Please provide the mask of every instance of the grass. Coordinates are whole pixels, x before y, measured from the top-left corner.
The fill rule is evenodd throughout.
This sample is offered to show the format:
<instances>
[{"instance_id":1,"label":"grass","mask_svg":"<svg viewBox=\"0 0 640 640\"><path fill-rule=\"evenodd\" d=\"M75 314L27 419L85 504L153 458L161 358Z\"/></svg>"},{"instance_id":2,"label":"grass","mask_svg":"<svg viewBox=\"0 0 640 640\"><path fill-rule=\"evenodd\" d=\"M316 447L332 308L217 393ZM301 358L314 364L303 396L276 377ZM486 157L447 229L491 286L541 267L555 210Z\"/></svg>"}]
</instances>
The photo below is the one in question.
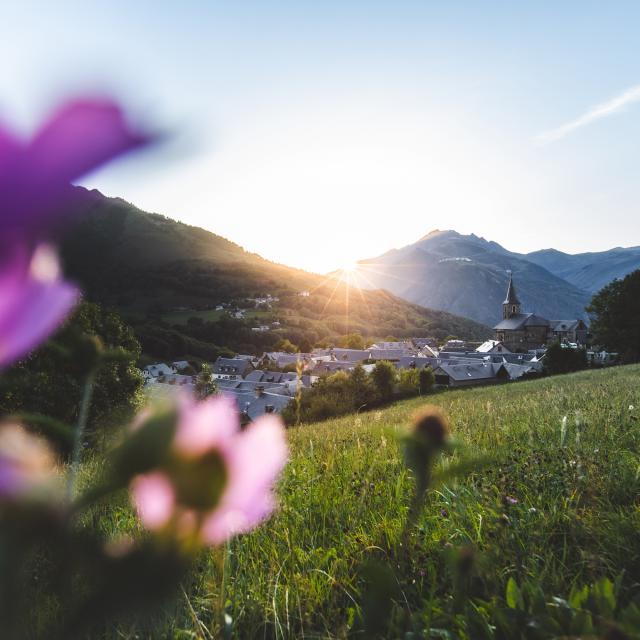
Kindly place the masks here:
<instances>
[{"instance_id":1,"label":"grass","mask_svg":"<svg viewBox=\"0 0 640 640\"><path fill-rule=\"evenodd\" d=\"M567 596L573 586L604 578L621 579L620 599L627 601L638 593L640 578L640 427L640 366L630 366L507 385L448 392L397 403L383 410L290 429L291 460L278 490L281 507L276 517L256 531L233 541L226 549L204 552L184 591L149 628L115 627L109 637L213 637L219 632L220 602L229 616L227 632L234 638L343 638L354 634L363 590L360 566L369 558L383 559L393 570L398 589L393 617L414 620L422 629L451 627L456 619L456 549L471 549L472 561L468 594L481 603L503 599L508 578L538 584L548 596ZM450 417L453 436L468 456L487 452L494 458L490 465L437 488L428 499L417 527L405 538L402 531L413 486L396 439L408 426L413 412L427 402L439 405ZM100 520L107 535L135 529L134 518L125 504L113 504Z\"/></svg>"}]
</instances>

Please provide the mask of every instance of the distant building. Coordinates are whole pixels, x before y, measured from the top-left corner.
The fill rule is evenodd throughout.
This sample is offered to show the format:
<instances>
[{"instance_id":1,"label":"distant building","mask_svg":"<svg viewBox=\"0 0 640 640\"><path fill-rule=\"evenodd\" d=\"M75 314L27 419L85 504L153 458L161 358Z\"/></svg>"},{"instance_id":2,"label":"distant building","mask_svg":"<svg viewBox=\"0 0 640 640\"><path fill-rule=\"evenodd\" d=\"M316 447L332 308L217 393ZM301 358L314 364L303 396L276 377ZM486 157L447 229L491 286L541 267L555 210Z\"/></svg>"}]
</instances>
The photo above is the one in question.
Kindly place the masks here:
<instances>
[{"instance_id":1,"label":"distant building","mask_svg":"<svg viewBox=\"0 0 640 640\"><path fill-rule=\"evenodd\" d=\"M496 340L488 340L479 346L476 350L476 352L486 354L493 354L497 353L502 354L508 354L512 352L501 342Z\"/></svg>"},{"instance_id":2,"label":"distant building","mask_svg":"<svg viewBox=\"0 0 640 640\"><path fill-rule=\"evenodd\" d=\"M243 358L230 358L218 357L218 358L211 368L212 376L217 379L229 379L233 380L238 378L242 378L253 369L250 361Z\"/></svg>"},{"instance_id":3,"label":"distant building","mask_svg":"<svg viewBox=\"0 0 640 640\"><path fill-rule=\"evenodd\" d=\"M522 313L520 300L518 298L512 276L510 275L506 297L502 305L502 319L494 328L496 341L500 343L511 352L523 352L542 348L550 342L557 340L564 342L573 342L582 345L586 343L587 335L587 327L581 319L565 320L549 320L533 313Z\"/></svg>"}]
</instances>

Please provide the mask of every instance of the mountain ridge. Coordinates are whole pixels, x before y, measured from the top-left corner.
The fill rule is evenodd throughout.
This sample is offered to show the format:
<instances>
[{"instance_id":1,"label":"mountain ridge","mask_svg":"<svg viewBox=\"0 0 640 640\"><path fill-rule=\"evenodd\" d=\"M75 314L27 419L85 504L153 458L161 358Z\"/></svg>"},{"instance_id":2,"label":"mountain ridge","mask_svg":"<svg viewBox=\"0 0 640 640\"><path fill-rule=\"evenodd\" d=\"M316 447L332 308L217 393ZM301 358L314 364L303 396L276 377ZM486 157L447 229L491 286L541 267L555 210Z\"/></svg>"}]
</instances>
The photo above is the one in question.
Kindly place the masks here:
<instances>
[{"instance_id":1,"label":"mountain ridge","mask_svg":"<svg viewBox=\"0 0 640 640\"><path fill-rule=\"evenodd\" d=\"M508 277L507 272L512 272L526 310L554 319L577 318L587 319L585 308L596 291L616 277L621 277L640 267L640 247L616 248L603 252L569 254L553 249L542 250L525 254L510 251L498 243L473 234L464 235L454 230L433 230L412 244L391 250L377 257L358 261L356 275L364 286L380 286L414 303L451 312L491 325L499 320Z\"/></svg>"}]
</instances>

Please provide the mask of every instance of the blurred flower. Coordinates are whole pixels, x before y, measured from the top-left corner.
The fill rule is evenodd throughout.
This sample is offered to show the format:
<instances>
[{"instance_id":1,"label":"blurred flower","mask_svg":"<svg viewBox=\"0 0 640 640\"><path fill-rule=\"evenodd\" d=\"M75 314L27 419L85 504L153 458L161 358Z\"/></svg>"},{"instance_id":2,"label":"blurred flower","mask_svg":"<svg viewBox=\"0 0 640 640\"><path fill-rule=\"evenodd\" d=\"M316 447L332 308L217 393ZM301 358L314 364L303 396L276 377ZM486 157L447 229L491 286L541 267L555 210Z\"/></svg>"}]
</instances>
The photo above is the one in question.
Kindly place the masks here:
<instances>
[{"instance_id":1,"label":"blurred flower","mask_svg":"<svg viewBox=\"0 0 640 640\"><path fill-rule=\"evenodd\" d=\"M234 535L249 531L270 515L275 506L272 488L288 457L283 424L277 416L266 415L250 424L244 431L240 430L239 416L234 402L222 396L212 397L199 403L183 395L180 399L177 427L166 457L156 470L135 477L131 484L132 497L144 526L152 530L169 532L183 539L193 539L204 544L220 544Z\"/></svg>"},{"instance_id":2,"label":"blurred flower","mask_svg":"<svg viewBox=\"0 0 640 640\"><path fill-rule=\"evenodd\" d=\"M69 217L74 210L72 181L119 155L149 142L151 138L127 126L121 108L109 100L76 100L66 104L28 141L21 140L0 125L0 287L0 367L24 355L49 336L62 321L73 306L78 296L77 289L60 279L58 262L55 252L41 243L48 240L59 223Z\"/></svg>"},{"instance_id":3,"label":"blurred flower","mask_svg":"<svg viewBox=\"0 0 640 640\"><path fill-rule=\"evenodd\" d=\"M76 288L60 278L59 266L56 254L51 248L41 244L32 255L25 249L15 249L10 260L0 272L0 368L25 355L50 335L64 319L77 300L79 294Z\"/></svg>"},{"instance_id":4,"label":"blurred flower","mask_svg":"<svg viewBox=\"0 0 640 640\"><path fill-rule=\"evenodd\" d=\"M44 440L27 432L23 427L15 424L0 425L0 500L13 499L32 493L44 488L50 488L50 481L54 474L55 461L51 451Z\"/></svg>"},{"instance_id":5,"label":"blurred flower","mask_svg":"<svg viewBox=\"0 0 640 640\"><path fill-rule=\"evenodd\" d=\"M415 436L425 443L425 445L435 450L443 448L449 436L449 428L448 423L443 413L437 408L433 406L428 406L414 416L414 430Z\"/></svg>"},{"instance_id":6,"label":"blurred flower","mask_svg":"<svg viewBox=\"0 0 640 640\"><path fill-rule=\"evenodd\" d=\"M150 142L150 137L127 126L122 110L114 102L104 99L85 99L67 102L36 133L29 142L21 140L0 125L0 201L2 205L0 212L0 249L4 251L16 242L34 243L47 238L60 219L68 217L73 208L71 204L73 193L70 183L119 155Z\"/></svg>"}]
</instances>

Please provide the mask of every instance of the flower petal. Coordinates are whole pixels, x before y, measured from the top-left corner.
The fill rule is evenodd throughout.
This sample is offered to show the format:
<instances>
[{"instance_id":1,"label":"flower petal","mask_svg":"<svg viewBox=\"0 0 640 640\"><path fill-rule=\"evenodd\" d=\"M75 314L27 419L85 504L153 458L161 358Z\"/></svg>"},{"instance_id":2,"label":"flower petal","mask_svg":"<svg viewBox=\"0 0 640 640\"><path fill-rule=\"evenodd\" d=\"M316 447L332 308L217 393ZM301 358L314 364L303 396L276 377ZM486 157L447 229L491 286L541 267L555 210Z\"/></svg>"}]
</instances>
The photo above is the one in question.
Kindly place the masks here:
<instances>
[{"instance_id":1,"label":"flower petal","mask_svg":"<svg viewBox=\"0 0 640 640\"><path fill-rule=\"evenodd\" d=\"M228 485L217 508L205 521L202 531L203 540L210 544L218 544L236 534L246 532L250 530L269 516L275 507L272 487L286 462L288 454L283 423L276 415L262 417L250 425L247 430L236 437L233 446L226 454L228 466Z\"/></svg>"},{"instance_id":2,"label":"flower petal","mask_svg":"<svg viewBox=\"0 0 640 640\"><path fill-rule=\"evenodd\" d=\"M180 416L175 441L176 450L183 454L190 456L196 456L215 449L219 449L222 455L229 446L234 435L239 431L240 423L237 409L234 401L224 396L215 396L198 403L189 396L183 395L181 399Z\"/></svg>"},{"instance_id":3,"label":"flower petal","mask_svg":"<svg viewBox=\"0 0 640 640\"><path fill-rule=\"evenodd\" d=\"M28 353L51 335L62 322L77 301L79 293L75 287L52 274L36 269L38 258L37 250L31 262L27 263L22 252L17 251L12 261L0 276L0 368ZM53 259L50 253L48 259Z\"/></svg>"},{"instance_id":4,"label":"flower petal","mask_svg":"<svg viewBox=\"0 0 640 640\"><path fill-rule=\"evenodd\" d=\"M159 529L166 524L172 515L175 503L175 493L170 481L164 473L154 472L149 474L138 476L131 482L131 493L140 518L144 525L151 530Z\"/></svg>"},{"instance_id":5,"label":"flower petal","mask_svg":"<svg viewBox=\"0 0 640 640\"><path fill-rule=\"evenodd\" d=\"M31 171L42 180L66 183L78 178L123 153L149 143L150 137L134 130L126 123L122 110L113 101L96 99L85 99L71 102L63 106L42 128L36 135L27 149Z\"/></svg>"}]
</instances>

